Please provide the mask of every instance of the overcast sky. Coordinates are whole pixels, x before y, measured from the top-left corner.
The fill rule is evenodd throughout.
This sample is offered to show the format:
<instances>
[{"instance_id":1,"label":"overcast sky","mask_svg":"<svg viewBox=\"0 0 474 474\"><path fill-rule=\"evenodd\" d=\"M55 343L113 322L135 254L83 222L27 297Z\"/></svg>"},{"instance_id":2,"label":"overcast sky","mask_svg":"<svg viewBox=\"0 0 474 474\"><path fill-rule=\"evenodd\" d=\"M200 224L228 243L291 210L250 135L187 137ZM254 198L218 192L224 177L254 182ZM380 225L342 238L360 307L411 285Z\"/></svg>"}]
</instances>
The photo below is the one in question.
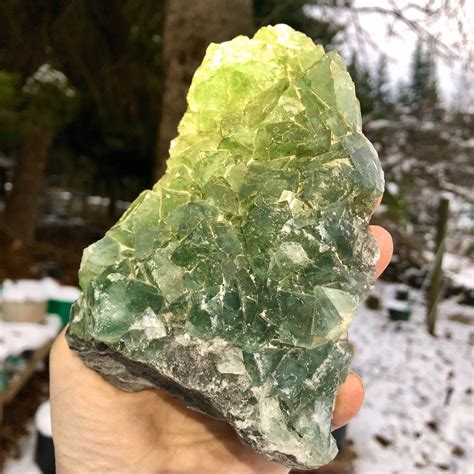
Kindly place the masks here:
<instances>
[{"instance_id":1,"label":"overcast sky","mask_svg":"<svg viewBox=\"0 0 474 474\"><path fill-rule=\"evenodd\" d=\"M394 88L401 80L408 81L410 65L417 38L417 33L407 25L400 21L393 21L393 17L383 15L376 13L363 13L358 15L359 27L354 18L346 18L347 27L344 33L344 40L341 53L350 58L350 51L356 47L360 60L368 60L373 67L381 52L387 55L390 77ZM456 44L461 38L458 27L454 18L443 17L436 21L429 24L423 21L423 15L413 9L406 11L409 18L420 23L432 34L451 49L453 53L448 55L450 59L438 58L437 65L440 89L444 98L449 101L458 89L459 77L462 70L462 65L467 63L469 54L473 55L474 45L474 0L466 0L466 4L462 12L465 30L470 32L467 47L463 48ZM390 9L390 0L354 0L356 7L380 7ZM394 0L400 7L409 4L424 5L427 0ZM370 37L370 41L365 40L360 43L362 29ZM470 81L465 80L465 88L469 81L472 87L473 76ZM473 72L473 65L471 61L471 75ZM319 12L315 9L315 14L319 17ZM390 35L390 27L395 34ZM434 1L439 4L442 0Z\"/></svg>"}]
</instances>

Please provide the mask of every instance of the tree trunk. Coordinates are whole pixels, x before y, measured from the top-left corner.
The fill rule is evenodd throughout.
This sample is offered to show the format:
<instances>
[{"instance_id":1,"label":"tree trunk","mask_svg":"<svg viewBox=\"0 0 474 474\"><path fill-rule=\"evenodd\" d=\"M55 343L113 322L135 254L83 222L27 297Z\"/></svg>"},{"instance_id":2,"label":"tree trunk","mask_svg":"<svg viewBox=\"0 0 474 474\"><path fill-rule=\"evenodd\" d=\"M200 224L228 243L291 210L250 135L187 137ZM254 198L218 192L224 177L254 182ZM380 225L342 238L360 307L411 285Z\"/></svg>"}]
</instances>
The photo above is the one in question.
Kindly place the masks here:
<instances>
[{"instance_id":1,"label":"tree trunk","mask_svg":"<svg viewBox=\"0 0 474 474\"><path fill-rule=\"evenodd\" d=\"M170 141L177 135L177 126L186 109L186 95L194 72L202 60L207 46L212 42L220 42L228 40L240 34L250 34L252 30L252 0L167 0L164 28L163 45L164 84L154 171L156 180L164 174Z\"/></svg>"},{"instance_id":2,"label":"tree trunk","mask_svg":"<svg viewBox=\"0 0 474 474\"><path fill-rule=\"evenodd\" d=\"M40 200L40 195L43 183L45 169L54 134L49 131L37 129L25 138L18 154L12 191L7 201L5 216L7 228L14 238L18 239L25 243L30 243L34 238L35 229Z\"/></svg>"}]
</instances>

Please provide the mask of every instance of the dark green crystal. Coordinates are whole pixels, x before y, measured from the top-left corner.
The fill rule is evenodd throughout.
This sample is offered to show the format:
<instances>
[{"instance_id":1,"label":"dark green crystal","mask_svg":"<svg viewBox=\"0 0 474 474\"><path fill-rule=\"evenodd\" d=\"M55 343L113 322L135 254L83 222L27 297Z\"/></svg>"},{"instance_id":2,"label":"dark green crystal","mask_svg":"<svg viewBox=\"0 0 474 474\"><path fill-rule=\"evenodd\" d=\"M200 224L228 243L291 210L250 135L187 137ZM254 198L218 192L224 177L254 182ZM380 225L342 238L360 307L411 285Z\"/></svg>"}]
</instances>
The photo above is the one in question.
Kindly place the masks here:
<instances>
[{"instance_id":1,"label":"dark green crystal","mask_svg":"<svg viewBox=\"0 0 474 474\"><path fill-rule=\"evenodd\" d=\"M67 340L88 365L125 391L158 386L182 397L190 407L222 418L231 424L244 442L271 459L292 466L310 468L328 463L337 451L330 431L335 392L346 376L351 354L346 331L359 301L373 283L378 250L368 228L369 217L383 189L383 175L376 152L361 131L361 115L352 82L339 55L314 44L312 40L284 25L259 29L254 38L240 37L219 45L212 44L195 75L188 96L188 109L180 124L178 137L172 142L166 175L150 190L143 192L106 236L85 251L80 272L82 296L75 305Z\"/></svg>"}]
</instances>

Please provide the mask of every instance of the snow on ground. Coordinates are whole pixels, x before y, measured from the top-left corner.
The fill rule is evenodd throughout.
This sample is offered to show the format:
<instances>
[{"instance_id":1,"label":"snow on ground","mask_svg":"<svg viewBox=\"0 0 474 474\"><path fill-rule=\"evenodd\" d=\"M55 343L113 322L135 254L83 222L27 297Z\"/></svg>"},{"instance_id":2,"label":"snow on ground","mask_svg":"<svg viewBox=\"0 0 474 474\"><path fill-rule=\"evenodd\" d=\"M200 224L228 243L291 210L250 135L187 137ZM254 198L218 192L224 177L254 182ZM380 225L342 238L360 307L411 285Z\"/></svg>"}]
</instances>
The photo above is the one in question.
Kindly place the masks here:
<instances>
[{"instance_id":1,"label":"snow on ground","mask_svg":"<svg viewBox=\"0 0 474 474\"><path fill-rule=\"evenodd\" d=\"M355 347L353 369L363 377L366 385L366 401L361 411L349 425L349 436L354 442L356 474L390 474L433 473L474 474L474 391L473 346L469 344L474 332L474 308L460 305L452 299L440 303L438 314L438 337L434 338L427 333L424 322L425 310L421 304L416 304L409 322L391 322L385 309L369 310L363 304L351 328L351 339ZM393 299L396 285L379 282L373 292L380 300L382 304ZM420 300L419 293L410 288L410 296Z\"/></svg>"},{"instance_id":2,"label":"snow on ground","mask_svg":"<svg viewBox=\"0 0 474 474\"><path fill-rule=\"evenodd\" d=\"M45 344L55 338L61 328L61 319L55 314L47 314L43 323L13 322L0 320L0 364L9 356L19 356L25 351L38 349Z\"/></svg>"},{"instance_id":3,"label":"snow on ground","mask_svg":"<svg viewBox=\"0 0 474 474\"><path fill-rule=\"evenodd\" d=\"M444 256L444 268L446 273L453 282L462 287L473 289L474 287L474 265L470 264L470 258L456 255L447 252Z\"/></svg>"},{"instance_id":4,"label":"snow on ground","mask_svg":"<svg viewBox=\"0 0 474 474\"><path fill-rule=\"evenodd\" d=\"M19 443L19 447L21 455L18 459L8 458L4 466L3 474L42 474L41 470L34 461L35 456L37 437L37 431L41 432L46 437L51 437L50 403L49 401L41 404L35 416L35 422L30 424L28 428L28 435L22 438Z\"/></svg>"},{"instance_id":5,"label":"snow on ground","mask_svg":"<svg viewBox=\"0 0 474 474\"><path fill-rule=\"evenodd\" d=\"M34 461L36 441L37 436L33 425L31 425L29 429L29 434L20 440L19 447L21 455L18 459L8 458L4 466L3 474L41 474L41 471Z\"/></svg>"},{"instance_id":6,"label":"snow on ground","mask_svg":"<svg viewBox=\"0 0 474 474\"><path fill-rule=\"evenodd\" d=\"M4 301L13 302L40 301L55 300L69 302L74 302L80 295L80 290L76 287L63 285L51 278L44 278L39 280L31 279L25 279L13 280L7 279L2 282L0 289L0 296Z\"/></svg>"}]
</instances>

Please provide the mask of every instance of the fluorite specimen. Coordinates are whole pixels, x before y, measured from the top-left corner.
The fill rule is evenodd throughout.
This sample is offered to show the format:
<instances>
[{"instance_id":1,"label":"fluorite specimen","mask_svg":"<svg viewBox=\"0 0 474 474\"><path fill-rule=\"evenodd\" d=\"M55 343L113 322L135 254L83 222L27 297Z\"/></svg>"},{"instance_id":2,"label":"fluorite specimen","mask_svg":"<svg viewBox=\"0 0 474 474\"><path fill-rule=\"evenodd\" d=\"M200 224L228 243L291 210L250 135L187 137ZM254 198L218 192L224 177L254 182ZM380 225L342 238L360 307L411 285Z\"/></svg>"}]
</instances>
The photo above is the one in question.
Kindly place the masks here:
<instances>
[{"instance_id":1,"label":"fluorite specimen","mask_svg":"<svg viewBox=\"0 0 474 474\"><path fill-rule=\"evenodd\" d=\"M293 467L312 468L329 462L337 451L330 431L335 392L346 376L352 352L347 341L347 328L359 301L373 283L378 250L367 223L383 188L383 175L376 152L361 132L361 116L352 81L338 53L326 53L309 38L284 25L261 28L252 39L240 36L227 43L210 45L200 68L196 71L188 96L188 109L179 125L179 136L172 142L166 175L150 190L143 192L106 236L85 251L80 271L82 294L73 311L67 340L87 364L124 391L159 386L183 398L187 406L230 422L244 443L271 459Z\"/></svg>"}]
</instances>

